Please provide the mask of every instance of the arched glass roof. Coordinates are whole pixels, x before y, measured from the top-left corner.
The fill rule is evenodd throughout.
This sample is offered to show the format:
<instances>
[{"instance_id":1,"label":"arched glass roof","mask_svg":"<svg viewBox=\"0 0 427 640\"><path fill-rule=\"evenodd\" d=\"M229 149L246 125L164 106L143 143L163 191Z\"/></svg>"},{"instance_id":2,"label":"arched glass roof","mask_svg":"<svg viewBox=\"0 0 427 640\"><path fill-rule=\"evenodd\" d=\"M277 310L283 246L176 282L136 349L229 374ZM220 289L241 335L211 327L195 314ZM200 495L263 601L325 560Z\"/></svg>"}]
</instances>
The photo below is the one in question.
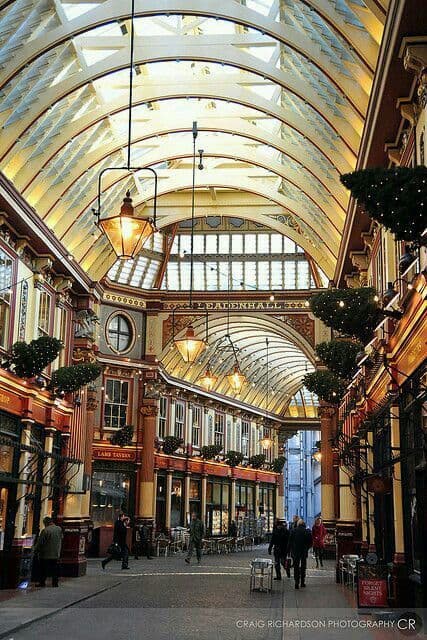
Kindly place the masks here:
<instances>
[{"instance_id":1,"label":"arched glass roof","mask_svg":"<svg viewBox=\"0 0 427 640\"><path fill-rule=\"evenodd\" d=\"M348 196L339 182L339 174L355 166L384 20L387 0L163 0L136 0L135 79L132 139L132 162L157 168L160 177L159 224L162 228L189 218L185 207L174 212L168 203L170 194L186 194L191 185L191 129L193 120L199 121L199 146L205 150L205 169L197 174L198 192L211 204L225 199L221 215L234 215L235 207L244 205L244 217L285 234L302 247L328 276L332 276L344 222ZM102 278L115 261L112 251L93 223L92 208L97 191L97 177L102 167L123 165L125 158L129 72L130 2L109 0L102 2L62 2L58 0L0 0L0 168L94 279ZM127 187L140 210L152 207L153 184L145 175L117 171L105 178L104 208L118 207Z\"/></svg>"}]
</instances>

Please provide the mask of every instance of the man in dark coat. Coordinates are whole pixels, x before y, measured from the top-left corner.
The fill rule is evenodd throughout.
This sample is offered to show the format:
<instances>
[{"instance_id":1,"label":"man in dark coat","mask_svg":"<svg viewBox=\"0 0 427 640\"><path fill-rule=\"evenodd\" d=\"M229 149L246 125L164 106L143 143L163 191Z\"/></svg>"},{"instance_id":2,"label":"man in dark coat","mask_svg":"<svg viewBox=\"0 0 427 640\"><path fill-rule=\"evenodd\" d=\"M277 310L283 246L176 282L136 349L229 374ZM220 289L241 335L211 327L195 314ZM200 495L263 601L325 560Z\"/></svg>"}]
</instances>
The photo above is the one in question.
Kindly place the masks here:
<instances>
[{"instance_id":1,"label":"man in dark coat","mask_svg":"<svg viewBox=\"0 0 427 640\"><path fill-rule=\"evenodd\" d=\"M45 517L43 521L45 527L41 532L35 546L34 553L39 557L40 571L40 582L35 586L46 587L46 577L51 574L52 580L52 587L58 587L58 561L60 556L63 536L62 528L54 524L53 518Z\"/></svg>"},{"instance_id":2,"label":"man in dark coat","mask_svg":"<svg viewBox=\"0 0 427 640\"><path fill-rule=\"evenodd\" d=\"M288 577L290 577L290 570L287 563L287 552L289 537L290 533L285 522L277 519L274 526L268 550L270 556L273 549L276 574L275 580L281 580L281 564L285 569Z\"/></svg>"},{"instance_id":3,"label":"man in dark coat","mask_svg":"<svg viewBox=\"0 0 427 640\"><path fill-rule=\"evenodd\" d=\"M129 550L126 539L127 537L127 531L129 527L129 518L124 513L120 513L114 525L113 543L117 544L121 551L122 569L129 569L128 563L129 555ZM114 554L109 554L102 562L102 568L105 569L105 567L110 561L114 559Z\"/></svg>"},{"instance_id":4,"label":"man in dark coat","mask_svg":"<svg viewBox=\"0 0 427 640\"><path fill-rule=\"evenodd\" d=\"M311 531L307 529L304 520L299 519L296 528L292 529L290 533L288 545L288 551L291 555L293 559L294 571L295 588L299 590L299 586L305 587L306 567L308 551L312 544L312 538Z\"/></svg>"},{"instance_id":5,"label":"man in dark coat","mask_svg":"<svg viewBox=\"0 0 427 640\"><path fill-rule=\"evenodd\" d=\"M136 534L137 539L136 542L136 548L135 559L138 559L139 555L145 555L148 559L152 559L151 554L151 535L150 528L146 524L142 524L142 525L138 527Z\"/></svg>"},{"instance_id":6,"label":"man in dark coat","mask_svg":"<svg viewBox=\"0 0 427 640\"><path fill-rule=\"evenodd\" d=\"M197 513L193 513L189 529L190 534L188 552L185 561L188 564L190 564L191 557L195 548L198 564L200 564L201 560L201 551L202 543L204 532L204 526L202 522L198 517Z\"/></svg>"}]
</instances>

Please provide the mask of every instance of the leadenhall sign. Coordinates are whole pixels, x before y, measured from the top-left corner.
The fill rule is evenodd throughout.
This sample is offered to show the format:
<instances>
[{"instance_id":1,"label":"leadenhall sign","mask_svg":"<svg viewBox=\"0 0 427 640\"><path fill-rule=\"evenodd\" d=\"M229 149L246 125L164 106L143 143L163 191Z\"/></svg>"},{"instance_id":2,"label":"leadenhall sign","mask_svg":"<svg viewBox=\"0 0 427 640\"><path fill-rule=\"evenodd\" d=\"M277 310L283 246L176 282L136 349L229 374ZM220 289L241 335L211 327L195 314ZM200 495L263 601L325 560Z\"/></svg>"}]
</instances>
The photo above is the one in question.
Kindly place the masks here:
<instances>
[{"instance_id":1,"label":"leadenhall sign","mask_svg":"<svg viewBox=\"0 0 427 640\"><path fill-rule=\"evenodd\" d=\"M305 305L304 301L288 302L251 301L221 302L210 302L193 302L192 310L197 309L203 311L208 310L213 311L234 310L257 311L282 311L285 309L305 309ZM163 303L163 309L173 309L177 312L181 311L188 312L188 308L183 307L181 310L178 303Z\"/></svg>"}]
</instances>

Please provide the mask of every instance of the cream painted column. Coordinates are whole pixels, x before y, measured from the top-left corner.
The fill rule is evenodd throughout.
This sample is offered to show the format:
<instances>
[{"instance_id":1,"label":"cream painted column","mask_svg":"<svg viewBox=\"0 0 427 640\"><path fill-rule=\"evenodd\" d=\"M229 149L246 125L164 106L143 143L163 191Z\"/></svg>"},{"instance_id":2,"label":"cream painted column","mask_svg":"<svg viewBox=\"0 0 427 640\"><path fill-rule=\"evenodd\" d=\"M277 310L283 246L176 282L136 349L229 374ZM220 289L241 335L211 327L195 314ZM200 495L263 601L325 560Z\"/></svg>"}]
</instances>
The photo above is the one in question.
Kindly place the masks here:
<instances>
[{"instance_id":1,"label":"cream painted column","mask_svg":"<svg viewBox=\"0 0 427 640\"><path fill-rule=\"evenodd\" d=\"M174 435L175 423L176 403L176 399L171 397L170 402L170 418L166 426L166 435Z\"/></svg>"},{"instance_id":2,"label":"cream painted column","mask_svg":"<svg viewBox=\"0 0 427 640\"><path fill-rule=\"evenodd\" d=\"M192 435L193 413L193 405L190 401L187 404L187 418L185 422L184 447L185 446L192 443Z\"/></svg>"},{"instance_id":3,"label":"cream painted column","mask_svg":"<svg viewBox=\"0 0 427 640\"><path fill-rule=\"evenodd\" d=\"M339 481L340 485L339 490L340 499L339 522L350 522L354 523L356 519L356 498L351 491L349 474L345 472L341 465L339 471Z\"/></svg>"},{"instance_id":4,"label":"cream painted column","mask_svg":"<svg viewBox=\"0 0 427 640\"><path fill-rule=\"evenodd\" d=\"M166 481L166 506L165 525L167 530L169 530L171 526L171 505L172 483L172 470L167 470Z\"/></svg>"},{"instance_id":5,"label":"cream painted column","mask_svg":"<svg viewBox=\"0 0 427 640\"><path fill-rule=\"evenodd\" d=\"M276 518L283 520L284 518L284 481L283 474L280 474L276 487Z\"/></svg>"},{"instance_id":6,"label":"cream painted column","mask_svg":"<svg viewBox=\"0 0 427 640\"><path fill-rule=\"evenodd\" d=\"M16 498L18 507L15 519L15 531L14 538L20 538L29 532L24 531L26 519L25 507L26 509L25 496L28 486L25 482L28 479L29 473L28 467L30 460L32 454L28 451L23 450L21 453L19 463L19 468L23 470L20 478L23 482L17 485L17 493ZM34 420L25 418L20 420L23 424L21 435L21 444L25 446L30 446L31 442L31 430Z\"/></svg>"},{"instance_id":7,"label":"cream painted column","mask_svg":"<svg viewBox=\"0 0 427 640\"><path fill-rule=\"evenodd\" d=\"M333 465L333 455L331 443L331 439L334 434L334 420L337 409L327 403L321 402L319 408L319 412L321 424L321 514L325 525L334 526L335 520L335 503L334 488Z\"/></svg>"},{"instance_id":8,"label":"cream painted column","mask_svg":"<svg viewBox=\"0 0 427 640\"><path fill-rule=\"evenodd\" d=\"M201 518L202 522L206 525L206 509L207 487L207 476L205 473L203 476L202 474L201 488L202 492L201 497Z\"/></svg>"},{"instance_id":9,"label":"cream painted column","mask_svg":"<svg viewBox=\"0 0 427 640\"><path fill-rule=\"evenodd\" d=\"M236 518L236 480L233 476L231 479L231 494L230 515L230 523L233 519L235 522Z\"/></svg>"},{"instance_id":10,"label":"cream painted column","mask_svg":"<svg viewBox=\"0 0 427 640\"><path fill-rule=\"evenodd\" d=\"M185 524L189 523L190 517L191 517L190 510L190 485L191 473L187 471L185 475L184 492L184 510Z\"/></svg>"},{"instance_id":11,"label":"cream painted column","mask_svg":"<svg viewBox=\"0 0 427 640\"><path fill-rule=\"evenodd\" d=\"M257 480L255 484L255 516L256 520L259 516L260 496L260 482Z\"/></svg>"},{"instance_id":12,"label":"cream painted column","mask_svg":"<svg viewBox=\"0 0 427 640\"><path fill-rule=\"evenodd\" d=\"M393 483L393 500L395 549L394 560L395 563L404 563L405 559L404 550L404 518L403 511L402 484L401 480L402 476L401 463L397 462L394 466ZM391 427L391 445L392 449L400 450L400 435L399 410L399 406L392 406L390 419Z\"/></svg>"},{"instance_id":13,"label":"cream painted column","mask_svg":"<svg viewBox=\"0 0 427 640\"><path fill-rule=\"evenodd\" d=\"M41 504L39 525L41 530L43 523L43 518L51 515L49 512L49 500L48 500L50 489L50 483L52 476L52 471L54 463L52 457L48 456L45 461L43 467L43 484L41 492ZM52 428L45 428L45 453L51 454L53 450L53 445L56 429Z\"/></svg>"}]
</instances>

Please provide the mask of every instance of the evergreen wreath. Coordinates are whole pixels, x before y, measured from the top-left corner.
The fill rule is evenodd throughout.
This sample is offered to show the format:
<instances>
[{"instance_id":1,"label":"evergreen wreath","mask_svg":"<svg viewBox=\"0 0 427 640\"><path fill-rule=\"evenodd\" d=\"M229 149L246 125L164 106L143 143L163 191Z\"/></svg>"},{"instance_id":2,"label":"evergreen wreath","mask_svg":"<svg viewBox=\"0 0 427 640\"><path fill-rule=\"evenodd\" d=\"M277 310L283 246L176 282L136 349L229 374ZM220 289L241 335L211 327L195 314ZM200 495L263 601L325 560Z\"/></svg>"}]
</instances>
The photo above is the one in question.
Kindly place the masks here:
<instances>
[{"instance_id":1,"label":"evergreen wreath","mask_svg":"<svg viewBox=\"0 0 427 640\"><path fill-rule=\"evenodd\" d=\"M134 428L133 425L125 425L113 434L110 439L111 444L116 445L121 447L128 446L132 443L133 436L134 432Z\"/></svg>"},{"instance_id":2,"label":"evergreen wreath","mask_svg":"<svg viewBox=\"0 0 427 640\"><path fill-rule=\"evenodd\" d=\"M359 352L363 350L363 346L360 342L344 340L332 340L328 342L322 342L316 346L316 352L318 356L331 372L337 375L344 380L350 379L356 368L356 357Z\"/></svg>"},{"instance_id":3,"label":"evergreen wreath","mask_svg":"<svg viewBox=\"0 0 427 640\"><path fill-rule=\"evenodd\" d=\"M175 453L179 447L181 447L184 442L182 438L179 438L175 436L169 435L164 438L163 445L163 452L168 455Z\"/></svg>"},{"instance_id":4,"label":"evergreen wreath","mask_svg":"<svg viewBox=\"0 0 427 640\"><path fill-rule=\"evenodd\" d=\"M225 462L231 467L235 467L242 463L244 458L243 454L241 452L233 450L230 450L226 453L225 458Z\"/></svg>"},{"instance_id":5,"label":"evergreen wreath","mask_svg":"<svg viewBox=\"0 0 427 640\"><path fill-rule=\"evenodd\" d=\"M220 454L222 450L222 446L220 445L206 445L201 447L200 454L201 452L201 457L206 460L209 460L214 458Z\"/></svg>"},{"instance_id":6,"label":"evergreen wreath","mask_svg":"<svg viewBox=\"0 0 427 640\"><path fill-rule=\"evenodd\" d=\"M98 378L102 371L102 367L100 365L93 363L89 363L85 364L80 364L69 366L61 367L54 372L51 379L50 388L57 393L69 393L78 391L82 387Z\"/></svg>"},{"instance_id":7,"label":"evergreen wreath","mask_svg":"<svg viewBox=\"0 0 427 640\"><path fill-rule=\"evenodd\" d=\"M257 454L252 456L251 456L248 461L250 466L255 469L259 469L265 464L266 458L265 454Z\"/></svg>"},{"instance_id":8,"label":"evergreen wreath","mask_svg":"<svg viewBox=\"0 0 427 640\"><path fill-rule=\"evenodd\" d=\"M371 168L352 172L341 176L341 181L364 208L369 216L395 234L396 239L416 242L420 243L421 235L426 228L427 210L427 166L417 166L413 168L404 167L384 168Z\"/></svg>"},{"instance_id":9,"label":"evergreen wreath","mask_svg":"<svg viewBox=\"0 0 427 640\"><path fill-rule=\"evenodd\" d=\"M328 370L319 370L314 372L306 374L303 379L303 383L306 388L313 393L315 393L321 400L338 405L345 392L346 388L338 376Z\"/></svg>"},{"instance_id":10,"label":"evergreen wreath","mask_svg":"<svg viewBox=\"0 0 427 640\"><path fill-rule=\"evenodd\" d=\"M375 298L376 292L374 288L368 287L347 289L332 289L313 295L310 300L310 306L315 316L322 320L327 326L345 335L355 337L365 343L371 339L372 333L384 316Z\"/></svg>"},{"instance_id":11,"label":"evergreen wreath","mask_svg":"<svg viewBox=\"0 0 427 640\"><path fill-rule=\"evenodd\" d=\"M55 360L64 346L61 340L47 336L43 336L28 343L20 341L13 344L5 366L13 366L16 374L22 378L31 378L40 374L49 364Z\"/></svg>"},{"instance_id":12,"label":"evergreen wreath","mask_svg":"<svg viewBox=\"0 0 427 640\"><path fill-rule=\"evenodd\" d=\"M282 473L286 460L286 456L279 456L275 458L271 464L272 471L276 473Z\"/></svg>"}]
</instances>

